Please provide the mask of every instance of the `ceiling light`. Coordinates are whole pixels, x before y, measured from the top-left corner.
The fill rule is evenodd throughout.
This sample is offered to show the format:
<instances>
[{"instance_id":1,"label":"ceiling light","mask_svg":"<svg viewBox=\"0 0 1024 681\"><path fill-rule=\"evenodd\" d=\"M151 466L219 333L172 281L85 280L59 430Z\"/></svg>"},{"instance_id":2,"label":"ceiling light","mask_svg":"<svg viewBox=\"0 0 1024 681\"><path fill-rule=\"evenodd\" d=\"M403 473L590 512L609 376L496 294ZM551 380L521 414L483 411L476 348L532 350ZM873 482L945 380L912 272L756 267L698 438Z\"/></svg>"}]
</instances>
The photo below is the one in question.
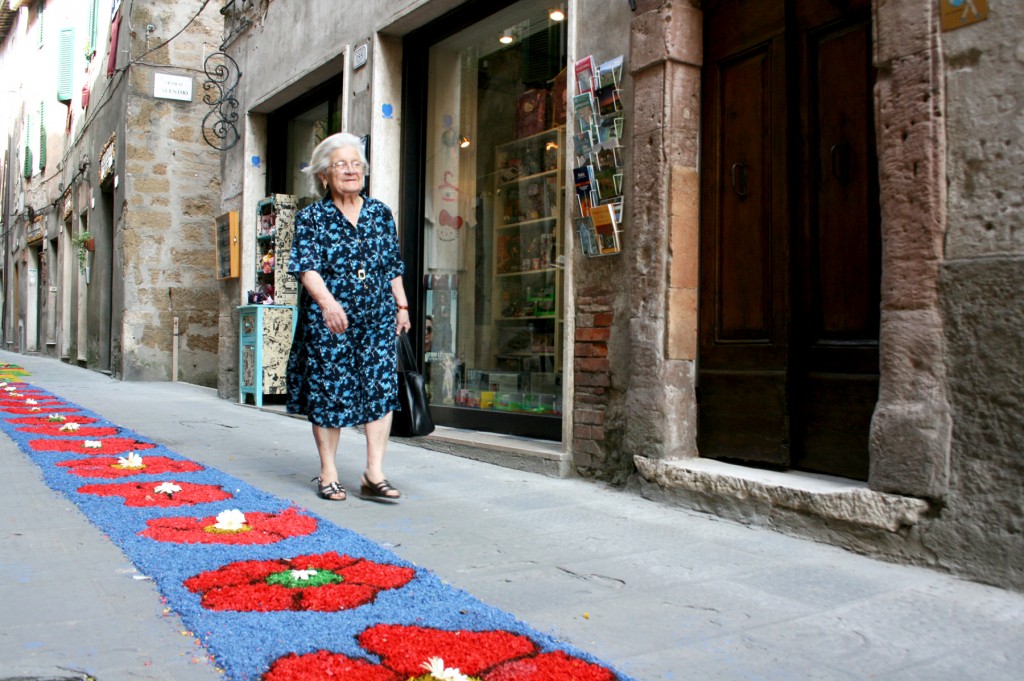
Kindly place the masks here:
<instances>
[{"instance_id":1,"label":"ceiling light","mask_svg":"<svg viewBox=\"0 0 1024 681\"><path fill-rule=\"evenodd\" d=\"M510 44L515 41L515 37L513 29L509 28L504 31L499 38L499 43L506 45Z\"/></svg>"},{"instance_id":2,"label":"ceiling light","mask_svg":"<svg viewBox=\"0 0 1024 681\"><path fill-rule=\"evenodd\" d=\"M471 141L468 136L462 135L459 140L459 144L460 148L467 148L471 145Z\"/></svg>"},{"instance_id":3,"label":"ceiling light","mask_svg":"<svg viewBox=\"0 0 1024 681\"><path fill-rule=\"evenodd\" d=\"M554 8L549 10L549 19L556 22L562 22L565 18L565 14L563 10L559 8Z\"/></svg>"}]
</instances>

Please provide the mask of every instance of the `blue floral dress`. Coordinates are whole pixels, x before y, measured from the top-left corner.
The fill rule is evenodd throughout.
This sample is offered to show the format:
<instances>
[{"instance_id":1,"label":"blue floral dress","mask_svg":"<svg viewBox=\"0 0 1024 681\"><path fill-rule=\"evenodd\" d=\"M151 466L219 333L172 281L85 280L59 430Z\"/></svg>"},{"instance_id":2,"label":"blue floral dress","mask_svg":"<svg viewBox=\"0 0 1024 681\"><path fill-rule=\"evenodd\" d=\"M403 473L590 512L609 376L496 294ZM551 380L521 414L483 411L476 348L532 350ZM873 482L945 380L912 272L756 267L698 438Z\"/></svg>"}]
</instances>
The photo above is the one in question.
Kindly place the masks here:
<instances>
[{"instance_id":1,"label":"blue floral dress","mask_svg":"<svg viewBox=\"0 0 1024 681\"><path fill-rule=\"evenodd\" d=\"M297 212L295 220L296 230L287 271L297 277L304 271L316 271L347 314L349 326L345 333L336 334L327 329L320 306L299 286L300 294L298 318L287 370L287 412L306 415L311 423L324 427L343 427L373 422L398 409L396 363L396 306L389 282L404 273L395 223L390 209L380 201L365 196L357 224L353 226L328 197Z\"/></svg>"}]
</instances>

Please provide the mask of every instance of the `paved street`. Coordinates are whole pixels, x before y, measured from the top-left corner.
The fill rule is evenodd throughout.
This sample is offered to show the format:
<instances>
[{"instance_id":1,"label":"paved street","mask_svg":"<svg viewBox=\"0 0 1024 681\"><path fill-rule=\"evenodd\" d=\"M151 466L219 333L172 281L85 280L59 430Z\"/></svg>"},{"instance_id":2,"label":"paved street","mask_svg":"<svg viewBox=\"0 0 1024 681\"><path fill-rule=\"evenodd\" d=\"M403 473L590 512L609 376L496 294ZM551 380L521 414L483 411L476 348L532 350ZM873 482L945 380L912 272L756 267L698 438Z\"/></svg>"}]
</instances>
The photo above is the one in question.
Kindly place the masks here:
<instances>
[{"instance_id":1,"label":"paved street","mask_svg":"<svg viewBox=\"0 0 1024 681\"><path fill-rule=\"evenodd\" d=\"M923 569L880 562L831 547L658 504L593 481L544 477L393 442L386 463L387 476L406 495L399 505L364 502L354 495L364 459L362 435L353 430L343 432L339 463L350 498L341 504L318 500L309 481L319 471L307 422L218 399L214 390L174 383L126 383L52 360L0 352L0 361L21 365L32 373L26 380L193 459L310 509L385 546L473 595L589 652L640 680L820 679L987 680L1019 679L1024 668L1024 596ZM194 681L222 678L152 585L68 500L44 486L38 468L5 436L0 436L4 484L0 507L0 681L11 678L148 679Z\"/></svg>"}]
</instances>

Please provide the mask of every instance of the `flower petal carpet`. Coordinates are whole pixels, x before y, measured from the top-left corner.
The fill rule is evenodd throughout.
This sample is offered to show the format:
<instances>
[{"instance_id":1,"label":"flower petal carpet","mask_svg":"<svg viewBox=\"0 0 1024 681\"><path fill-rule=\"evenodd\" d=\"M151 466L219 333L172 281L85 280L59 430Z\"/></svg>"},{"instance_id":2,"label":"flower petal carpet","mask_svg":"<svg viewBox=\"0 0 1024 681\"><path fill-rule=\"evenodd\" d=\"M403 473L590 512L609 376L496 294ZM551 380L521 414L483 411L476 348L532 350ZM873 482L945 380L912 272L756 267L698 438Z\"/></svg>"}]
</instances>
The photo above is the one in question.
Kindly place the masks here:
<instances>
[{"instance_id":1,"label":"flower petal carpet","mask_svg":"<svg viewBox=\"0 0 1024 681\"><path fill-rule=\"evenodd\" d=\"M608 665L451 586L425 568L409 563L379 544L224 473L188 459L89 410L27 383L27 371L10 364L0 366L0 427L41 470L46 484L64 495L124 553L141 573L152 579L170 611L176 612L227 679L272 681L343 678L349 681L633 681Z\"/></svg>"}]
</instances>

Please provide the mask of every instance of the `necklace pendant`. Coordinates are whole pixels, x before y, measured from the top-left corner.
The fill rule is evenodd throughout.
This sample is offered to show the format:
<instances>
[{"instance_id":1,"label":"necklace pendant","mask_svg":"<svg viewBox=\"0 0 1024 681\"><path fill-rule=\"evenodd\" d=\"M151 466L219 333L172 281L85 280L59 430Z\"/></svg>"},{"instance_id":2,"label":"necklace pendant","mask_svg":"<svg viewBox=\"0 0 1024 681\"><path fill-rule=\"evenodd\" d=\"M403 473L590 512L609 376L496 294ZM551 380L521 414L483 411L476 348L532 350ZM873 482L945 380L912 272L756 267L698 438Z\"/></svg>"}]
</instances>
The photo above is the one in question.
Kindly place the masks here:
<instances>
[{"instance_id":1,"label":"necklace pendant","mask_svg":"<svg viewBox=\"0 0 1024 681\"><path fill-rule=\"evenodd\" d=\"M364 280L366 277L366 273L365 269L361 268L359 268L356 273L359 280Z\"/></svg>"}]
</instances>

